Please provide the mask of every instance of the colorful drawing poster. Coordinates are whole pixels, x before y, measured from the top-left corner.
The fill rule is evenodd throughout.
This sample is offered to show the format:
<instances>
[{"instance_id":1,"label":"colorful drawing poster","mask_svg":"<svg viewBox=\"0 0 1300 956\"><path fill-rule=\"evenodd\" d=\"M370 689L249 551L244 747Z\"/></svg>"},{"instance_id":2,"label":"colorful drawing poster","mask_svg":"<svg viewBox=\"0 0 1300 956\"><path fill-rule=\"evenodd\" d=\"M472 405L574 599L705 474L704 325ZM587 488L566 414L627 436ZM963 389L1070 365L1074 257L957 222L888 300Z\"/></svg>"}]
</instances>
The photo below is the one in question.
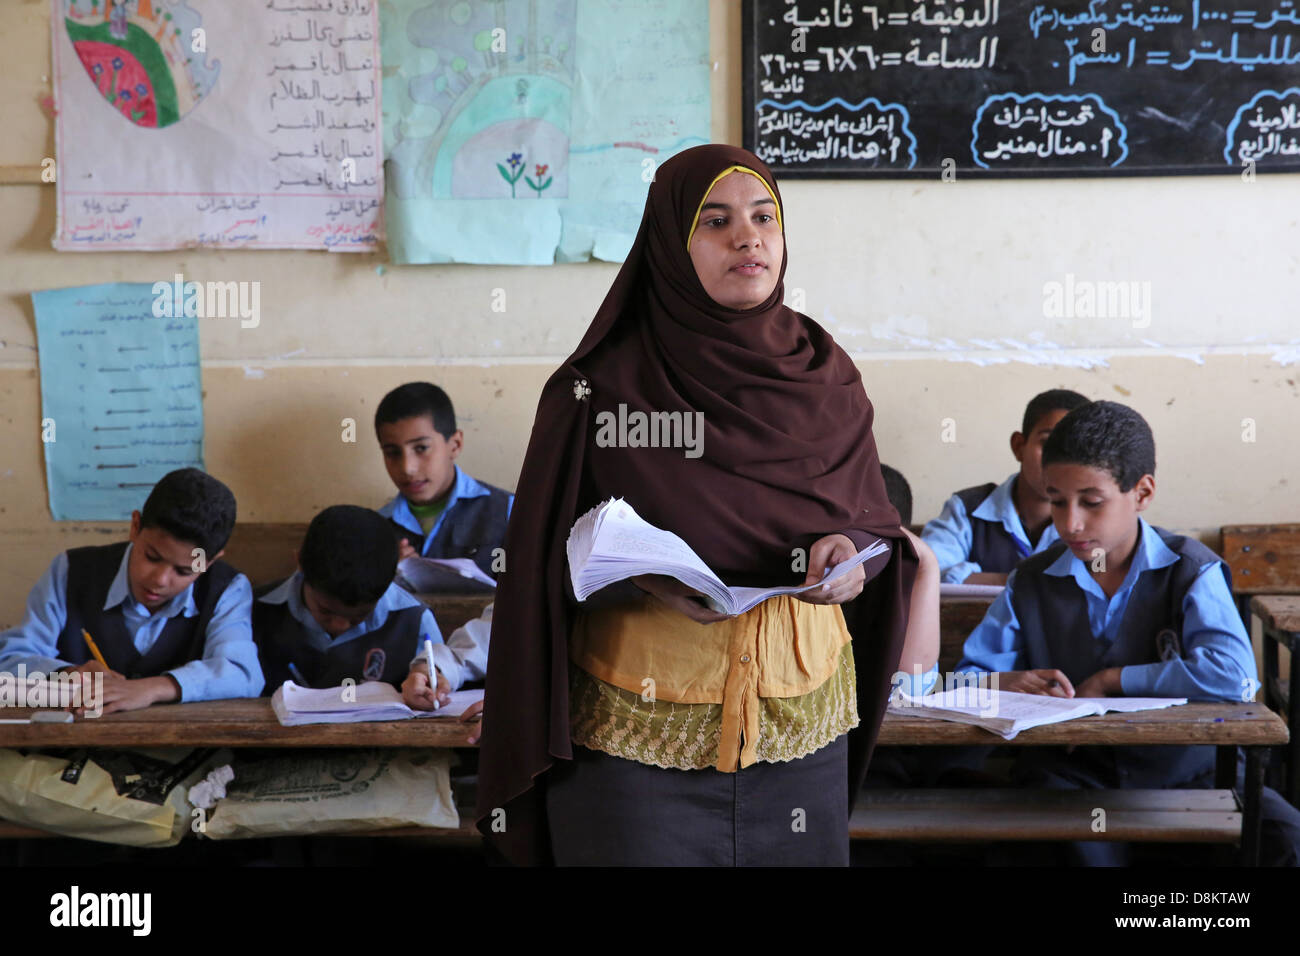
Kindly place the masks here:
<instances>
[{"instance_id":1,"label":"colorful drawing poster","mask_svg":"<svg viewBox=\"0 0 1300 956\"><path fill-rule=\"evenodd\" d=\"M153 485L167 472L184 467L203 468L203 421L197 317L156 317L154 287L148 283L114 283L34 292L42 404L42 429L51 515L57 520L125 520L143 503Z\"/></svg>"},{"instance_id":2,"label":"colorful drawing poster","mask_svg":"<svg viewBox=\"0 0 1300 956\"><path fill-rule=\"evenodd\" d=\"M378 15L374 0L51 0L55 100L58 216L53 244L59 251L150 250L196 247L372 250L382 237L383 184Z\"/></svg>"},{"instance_id":3,"label":"colorful drawing poster","mask_svg":"<svg viewBox=\"0 0 1300 956\"><path fill-rule=\"evenodd\" d=\"M490 3L459 0L380 0L384 71L383 97L389 253L394 262L543 264L592 258L621 262L634 239L655 167L677 151L710 141L709 5L699 0L500 0Z\"/></svg>"}]
</instances>

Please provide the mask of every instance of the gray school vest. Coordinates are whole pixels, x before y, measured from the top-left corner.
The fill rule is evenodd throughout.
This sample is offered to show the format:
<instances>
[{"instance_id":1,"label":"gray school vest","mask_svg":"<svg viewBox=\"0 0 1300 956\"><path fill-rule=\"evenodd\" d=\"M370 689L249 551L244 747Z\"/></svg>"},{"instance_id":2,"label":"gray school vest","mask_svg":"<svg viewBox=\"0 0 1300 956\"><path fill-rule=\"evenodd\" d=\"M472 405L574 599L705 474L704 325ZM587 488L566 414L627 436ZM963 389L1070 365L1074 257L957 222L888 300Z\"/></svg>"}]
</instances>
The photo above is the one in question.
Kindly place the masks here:
<instances>
[{"instance_id":1,"label":"gray school vest","mask_svg":"<svg viewBox=\"0 0 1300 956\"><path fill-rule=\"evenodd\" d=\"M430 558L470 558L487 575L498 579L499 573L493 570L494 549L503 547L508 519L509 492L484 483L490 494L469 498L459 499L446 514L434 540L427 553ZM391 518L390 522L399 540L405 537L419 553L424 553L425 536L408 530Z\"/></svg>"},{"instance_id":2,"label":"gray school vest","mask_svg":"<svg viewBox=\"0 0 1300 956\"><path fill-rule=\"evenodd\" d=\"M423 606L408 607L389 613L382 627L341 644L333 644L324 653L307 644L302 627L290 612L287 602L275 604L255 599L281 586L282 581L258 588L253 605L253 631L265 680L263 695L268 696L293 676L289 664L294 665L310 687L337 687L347 678L359 683L369 680L384 681L400 689L420 646Z\"/></svg>"},{"instance_id":3,"label":"gray school vest","mask_svg":"<svg viewBox=\"0 0 1300 956\"><path fill-rule=\"evenodd\" d=\"M1230 571L1213 552L1200 542L1156 528L1163 542L1180 557L1177 563L1141 573L1130 595L1116 640L1110 645L1091 634L1085 596L1073 578L1042 573L1067 550L1062 541L1020 563L1010 601L1023 635L1026 669L1059 668L1075 686L1101 669L1159 662L1162 653L1182 655L1183 599L1203 564L1217 562L1231 590ZM1080 747L1075 750L1070 762L1088 766L1105 786L1136 788L1173 787L1213 772L1214 748L1206 746L1170 747L1148 746L1144 747Z\"/></svg>"},{"instance_id":4,"label":"gray school vest","mask_svg":"<svg viewBox=\"0 0 1300 956\"><path fill-rule=\"evenodd\" d=\"M992 482L964 489L955 493L965 507L972 534L972 543L968 560L978 564L983 572L1007 573L1014 569L1030 552L1022 549L1020 544L999 521L988 521L973 514L974 510L996 490L997 485Z\"/></svg>"},{"instance_id":5,"label":"gray school vest","mask_svg":"<svg viewBox=\"0 0 1300 956\"><path fill-rule=\"evenodd\" d=\"M232 566L220 561L214 563L194 582L192 594L198 613L190 619L179 613L168 620L152 647L143 656L135 647L121 607L105 611L103 605L129 543L121 542L117 544L76 548L68 550L67 617L57 642L59 658L72 664L83 664L93 658L81 634L83 627L91 634L110 668L129 678L154 677L203 657L207 630L220 596L238 573Z\"/></svg>"}]
</instances>

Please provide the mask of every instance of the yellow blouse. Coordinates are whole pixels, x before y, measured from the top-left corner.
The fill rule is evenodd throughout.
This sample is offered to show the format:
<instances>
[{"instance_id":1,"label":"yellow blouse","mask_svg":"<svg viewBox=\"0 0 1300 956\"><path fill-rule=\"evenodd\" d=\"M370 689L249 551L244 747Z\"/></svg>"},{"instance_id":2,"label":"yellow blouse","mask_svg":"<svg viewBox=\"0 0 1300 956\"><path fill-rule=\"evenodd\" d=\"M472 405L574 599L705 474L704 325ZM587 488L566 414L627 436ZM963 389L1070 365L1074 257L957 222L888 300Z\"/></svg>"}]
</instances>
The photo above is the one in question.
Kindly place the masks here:
<instances>
[{"instance_id":1,"label":"yellow blouse","mask_svg":"<svg viewBox=\"0 0 1300 956\"><path fill-rule=\"evenodd\" d=\"M578 613L570 638L572 739L578 744L657 766L693 769L710 766L729 773L760 760L772 762L795 759L821 748L858 723L851 640L839 607L809 604L787 595L771 598L742 615L712 624L699 624L648 594L636 602Z\"/></svg>"}]
</instances>

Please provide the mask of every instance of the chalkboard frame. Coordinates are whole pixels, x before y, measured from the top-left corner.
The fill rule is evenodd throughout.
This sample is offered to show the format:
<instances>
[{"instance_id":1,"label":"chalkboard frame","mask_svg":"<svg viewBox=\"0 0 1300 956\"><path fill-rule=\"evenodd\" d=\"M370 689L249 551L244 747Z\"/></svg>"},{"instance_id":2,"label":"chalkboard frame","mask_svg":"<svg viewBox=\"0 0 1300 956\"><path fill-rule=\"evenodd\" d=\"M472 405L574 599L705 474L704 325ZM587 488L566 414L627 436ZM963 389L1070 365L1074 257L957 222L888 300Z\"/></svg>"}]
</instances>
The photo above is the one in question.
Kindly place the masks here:
<instances>
[{"instance_id":1,"label":"chalkboard frame","mask_svg":"<svg viewBox=\"0 0 1300 956\"><path fill-rule=\"evenodd\" d=\"M1187 164L1149 164L1094 169L1078 168L1036 169L983 169L959 166L954 181L973 179L1079 179L1166 176L1242 176L1243 169L1225 164L1221 167ZM759 70L757 32L760 4L775 0L742 0L741 60L742 114L742 146L755 153L756 100ZM772 173L782 179L866 179L941 180L942 170L933 167L914 169L886 169L800 166L802 167L770 166ZM1295 162L1256 166L1253 175L1300 173L1300 157Z\"/></svg>"}]
</instances>

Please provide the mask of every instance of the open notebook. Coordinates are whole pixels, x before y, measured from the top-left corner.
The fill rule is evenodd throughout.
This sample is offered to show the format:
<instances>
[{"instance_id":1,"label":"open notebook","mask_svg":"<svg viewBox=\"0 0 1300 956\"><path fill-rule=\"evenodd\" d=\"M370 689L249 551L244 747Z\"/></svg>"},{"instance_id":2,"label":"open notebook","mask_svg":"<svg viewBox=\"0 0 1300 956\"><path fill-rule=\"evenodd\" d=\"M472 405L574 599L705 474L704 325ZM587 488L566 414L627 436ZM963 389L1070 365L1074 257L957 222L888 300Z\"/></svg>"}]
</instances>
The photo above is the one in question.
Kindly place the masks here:
<instances>
[{"instance_id":1,"label":"open notebook","mask_svg":"<svg viewBox=\"0 0 1300 956\"><path fill-rule=\"evenodd\" d=\"M290 726L319 723L340 723L397 720L415 718L460 717L471 704L483 698L484 689L454 691L449 702L437 711L414 710L404 703L400 692L388 683L376 681L364 682L348 688L338 687L314 689L303 687L287 680L273 693L271 701L274 712L282 725Z\"/></svg>"},{"instance_id":2,"label":"open notebook","mask_svg":"<svg viewBox=\"0 0 1300 956\"><path fill-rule=\"evenodd\" d=\"M972 687L956 687L949 690L922 697L899 694L889 702L889 711L900 715L934 718L979 726L1008 740L1026 729L1114 711L1128 713L1166 708L1187 703L1187 698L1138 698L1134 697L1064 698Z\"/></svg>"},{"instance_id":3,"label":"open notebook","mask_svg":"<svg viewBox=\"0 0 1300 956\"><path fill-rule=\"evenodd\" d=\"M998 598L1005 588L1003 585L958 584L940 583L940 598L960 598L967 599L990 598Z\"/></svg>"},{"instance_id":4,"label":"open notebook","mask_svg":"<svg viewBox=\"0 0 1300 956\"><path fill-rule=\"evenodd\" d=\"M469 558L441 559L418 557L410 557L398 562L398 577L410 585L409 589L416 593L459 592L495 589L497 583Z\"/></svg>"},{"instance_id":5,"label":"open notebook","mask_svg":"<svg viewBox=\"0 0 1300 956\"><path fill-rule=\"evenodd\" d=\"M805 586L781 586L772 588L728 587L717 576L679 536L645 522L625 500L614 498L589 511L575 522L566 544L574 595L580 600L615 582L644 574L658 574L672 577L707 596L713 610L732 615L742 614L770 597L807 590L835 579L871 558L887 550L889 545L880 540L830 570L820 582Z\"/></svg>"}]
</instances>

